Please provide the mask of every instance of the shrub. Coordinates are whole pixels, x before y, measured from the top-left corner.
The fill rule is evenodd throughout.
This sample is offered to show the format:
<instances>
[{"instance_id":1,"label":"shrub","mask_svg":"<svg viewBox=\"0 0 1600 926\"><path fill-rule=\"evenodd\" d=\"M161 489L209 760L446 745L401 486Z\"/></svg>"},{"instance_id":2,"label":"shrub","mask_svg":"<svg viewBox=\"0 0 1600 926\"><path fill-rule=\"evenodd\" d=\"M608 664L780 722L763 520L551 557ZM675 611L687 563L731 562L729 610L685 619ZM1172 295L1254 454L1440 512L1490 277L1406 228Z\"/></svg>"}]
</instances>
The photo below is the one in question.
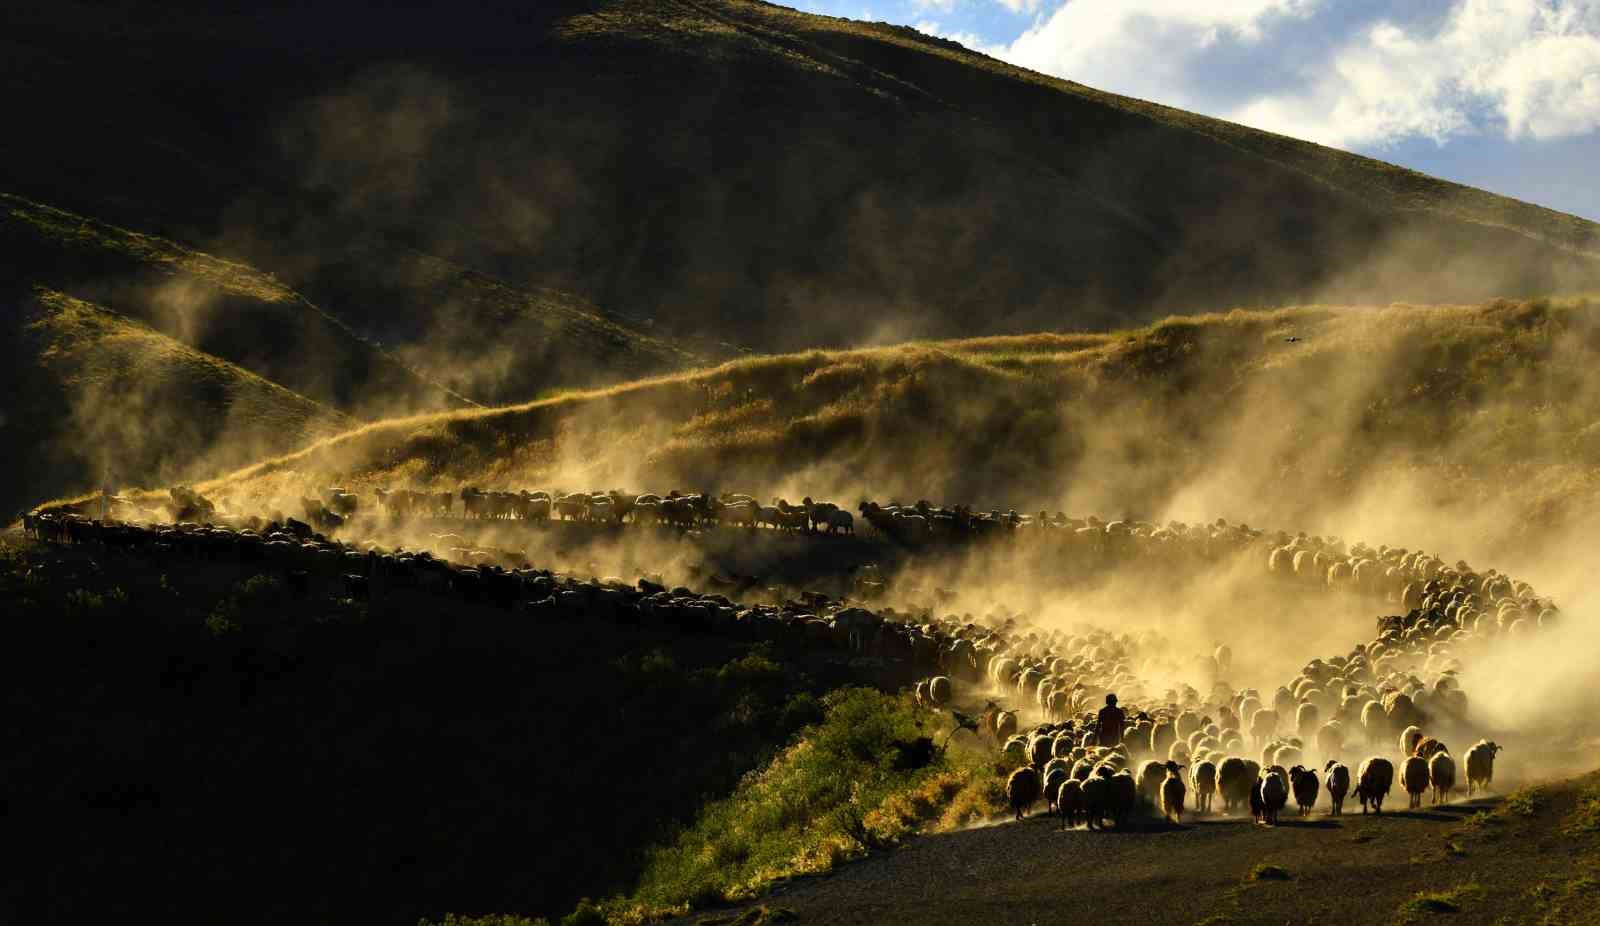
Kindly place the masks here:
<instances>
[{"instance_id":1,"label":"shrub","mask_svg":"<svg viewBox=\"0 0 1600 926\"><path fill-rule=\"evenodd\" d=\"M824 873L845 860L894 843L923 825L939 821L959 796L967 794L968 813L986 804L989 791L972 783L977 776L993 774L983 763L955 761L941 750L926 767L908 770L896 767L905 745L932 734L927 715L918 713L906 698L858 688L836 690L822 700L824 719L809 727L762 771L747 776L732 796L705 806L694 824L671 843L651 851L635 896L612 904L615 911L683 911L751 896L775 881L798 874Z\"/></svg>"}]
</instances>

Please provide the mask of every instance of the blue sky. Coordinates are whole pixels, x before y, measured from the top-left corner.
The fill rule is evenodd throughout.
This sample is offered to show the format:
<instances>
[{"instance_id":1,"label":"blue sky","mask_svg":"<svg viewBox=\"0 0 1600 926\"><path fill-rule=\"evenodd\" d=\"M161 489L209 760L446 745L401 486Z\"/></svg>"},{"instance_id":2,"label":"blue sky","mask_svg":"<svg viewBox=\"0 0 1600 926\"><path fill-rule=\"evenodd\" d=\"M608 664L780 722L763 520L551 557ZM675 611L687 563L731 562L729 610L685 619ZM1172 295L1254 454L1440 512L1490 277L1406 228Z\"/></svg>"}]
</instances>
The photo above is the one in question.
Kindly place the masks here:
<instances>
[{"instance_id":1,"label":"blue sky","mask_svg":"<svg viewBox=\"0 0 1600 926\"><path fill-rule=\"evenodd\" d=\"M909 25L1025 67L1095 86L1351 150L1600 221L1600 0L964 0L787 0L807 11Z\"/></svg>"}]
</instances>

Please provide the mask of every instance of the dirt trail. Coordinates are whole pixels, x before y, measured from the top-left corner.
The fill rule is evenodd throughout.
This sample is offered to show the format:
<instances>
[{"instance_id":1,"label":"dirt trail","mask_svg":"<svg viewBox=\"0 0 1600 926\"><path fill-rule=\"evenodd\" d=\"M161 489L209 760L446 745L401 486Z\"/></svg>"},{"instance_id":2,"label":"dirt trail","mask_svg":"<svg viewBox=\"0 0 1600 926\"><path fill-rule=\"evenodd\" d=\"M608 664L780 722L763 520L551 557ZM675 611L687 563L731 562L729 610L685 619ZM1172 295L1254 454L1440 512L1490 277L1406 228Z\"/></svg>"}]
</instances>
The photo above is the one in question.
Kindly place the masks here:
<instances>
[{"instance_id":1,"label":"dirt trail","mask_svg":"<svg viewBox=\"0 0 1600 926\"><path fill-rule=\"evenodd\" d=\"M844 867L830 876L793 881L776 889L762 903L794 911L801 922L852 924L1029 924L1085 922L1158 924L1233 923L1390 923L1409 919L1400 907L1420 891L1447 891L1469 885L1454 901L1461 909L1451 922L1537 921L1584 922L1600 907L1592 876L1600 872L1600 833L1573 835L1563 828L1577 801L1578 784L1550 785L1531 816L1500 810L1501 797L1364 817L1358 811L1335 819L1320 811L1302 819L1287 811L1282 825L1270 829L1236 817L1186 820L1181 827L1143 818L1121 834L1061 830L1057 821L1044 817L916 839L903 847ZM1251 872L1263 863L1281 867L1286 878L1255 878ZM722 915L699 914L683 922L718 921ZM1528 890L1543 882L1548 895ZM1595 788L1596 776L1589 776L1583 787Z\"/></svg>"}]
</instances>

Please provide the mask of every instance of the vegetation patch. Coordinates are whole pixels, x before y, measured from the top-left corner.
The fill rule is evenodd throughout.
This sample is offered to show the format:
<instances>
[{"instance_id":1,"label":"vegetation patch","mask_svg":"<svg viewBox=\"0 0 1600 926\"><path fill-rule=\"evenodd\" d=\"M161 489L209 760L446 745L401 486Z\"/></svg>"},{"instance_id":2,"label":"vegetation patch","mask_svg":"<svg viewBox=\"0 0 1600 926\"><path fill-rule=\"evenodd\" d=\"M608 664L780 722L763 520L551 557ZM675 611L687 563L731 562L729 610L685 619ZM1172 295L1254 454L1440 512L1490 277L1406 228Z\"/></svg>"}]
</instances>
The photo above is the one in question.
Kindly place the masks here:
<instances>
[{"instance_id":1,"label":"vegetation patch","mask_svg":"<svg viewBox=\"0 0 1600 926\"><path fill-rule=\"evenodd\" d=\"M1461 912L1464 899L1482 892L1482 888L1475 882L1460 885L1448 891L1436 892L1420 892L1402 904L1399 911L1402 921L1410 922L1422 917L1435 914L1452 914Z\"/></svg>"},{"instance_id":2,"label":"vegetation patch","mask_svg":"<svg viewBox=\"0 0 1600 926\"><path fill-rule=\"evenodd\" d=\"M1543 789L1538 786L1525 786L1507 796L1500 810L1505 814L1526 817L1532 817L1538 812L1543 800Z\"/></svg>"},{"instance_id":3,"label":"vegetation patch","mask_svg":"<svg viewBox=\"0 0 1600 926\"><path fill-rule=\"evenodd\" d=\"M1600 781L1592 778L1579 792L1576 805L1565 821L1564 830L1567 834L1576 836L1600 832Z\"/></svg>"},{"instance_id":4,"label":"vegetation patch","mask_svg":"<svg viewBox=\"0 0 1600 926\"><path fill-rule=\"evenodd\" d=\"M706 806L692 826L650 854L636 893L607 905L614 919L638 920L752 897L782 878L828 872L841 862L894 844L917 829L959 825L993 808L992 765L954 757L928 745L941 732L933 715L915 708L907 698L859 688L837 690L824 699L825 719L812 726L766 768L747 777L732 796ZM906 756L923 756L921 768L907 761Z\"/></svg>"}]
</instances>

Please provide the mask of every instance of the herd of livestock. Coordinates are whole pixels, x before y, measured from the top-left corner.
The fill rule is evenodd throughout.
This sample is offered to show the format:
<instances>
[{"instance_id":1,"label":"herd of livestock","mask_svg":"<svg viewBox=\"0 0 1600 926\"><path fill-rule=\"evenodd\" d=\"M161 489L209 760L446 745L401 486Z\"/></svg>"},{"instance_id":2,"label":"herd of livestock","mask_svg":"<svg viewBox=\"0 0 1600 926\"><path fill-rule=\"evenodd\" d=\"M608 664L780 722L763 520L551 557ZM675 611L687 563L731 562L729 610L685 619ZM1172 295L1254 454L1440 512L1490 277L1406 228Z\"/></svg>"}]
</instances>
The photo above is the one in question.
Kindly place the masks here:
<instances>
[{"instance_id":1,"label":"herd of livestock","mask_svg":"<svg viewBox=\"0 0 1600 926\"><path fill-rule=\"evenodd\" d=\"M1232 650L1220 645L1193 675L1206 687L1154 688L1142 680L1146 674L1165 675L1182 664L1159 633L1018 633L1015 628L936 623L948 643L941 649L941 674L918 683L916 697L933 706L949 705L965 686L978 698L1000 697L1035 714L1039 723L1021 730L1021 711L988 700L976 724L1017 767L1007 781L1007 794L1018 819L1040 800L1067 825L1123 825L1142 802L1177 823L1188 807L1207 812L1220 792L1224 813L1247 808L1258 821L1273 825L1291 797L1302 815L1311 811L1325 791L1330 813L1341 814L1346 796L1354 793L1365 812L1381 813L1387 796L1397 785L1407 793L1410 808L1420 807L1426 794L1439 804L1464 785L1468 795L1491 784L1498 744L1481 738L1462 749L1472 727L1469 698L1458 680L1463 663L1500 635L1518 635L1554 625L1560 613L1524 583L1397 550L1379 555L1374 573L1390 585L1389 603L1404 613L1378 618L1375 635L1347 652L1310 660L1292 680L1270 692L1227 684ZM1268 569L1299 560L1312 548L1269 547ZM1336 558L1328 577L1350 575Z\"/></svg>"},{"instance_id":2,"label":"herd of livestock","mask_svg":"<svg viewBox=\"0 0 1600 926\"><path fill-rule=\"evenodd\" d=\"M1430 791L1435 801L1491 784L1497 744L1483 740L1461 749L1471 727L1470 703L1458 680L1463 661L1497 637L1531 633L1559 621L1558 609L1523 582L1417 551L1257 530L1223 521L1189 525L973 512L963 507L860 505L867 522L889 532L982 532L977 523L1049 533L1106 556L1220 558L1253 555L1273 581L1324 592L1364 593L1391 615L1377 619L1375 635L1344 652L1313 660L1273 692L1228 684L1232 655L1226 645L1198 660L1184 657L1157 632L1040 630L1021 615L938 615L932 605L903 602L900 610L814 594L756 604L645 578L579 577L534 568L511 552L403 550L338 538L318 526L353 526L361 501L342 489L305 499L308 518L231 514L192 490L178 488L166 506L174 520L95 518L94 502L27 515L23 528L36 539L138 556L194 558L281 569L290 588L307 595L315 583L353 598L416 592L520 611L541 619L602 619L652 622L687 631L731 634L870 658L926 675L915 695L931 706L952 706L963 694L987 703L975 723L1003 755L1017 760L1006 789L1018 817L1041 800L1067 824L1123 824L1142 800L1177 821L1189 806L1208 812L1218 792L1225 812L1248 807L1258 820L1273 823L1291 798L1304 814L1326 793L1331 813L1341 813L1347 793L1377 813L1396 784L1417 804ZM440 516L460 507L462 518L518 519L543 516L621 522L693 523L768 526L826 533L850 527L850 514L825 503L757 505L749 496L595 494L574 496L468 490L456 493L379 492L376 505L391 517ZM1158 689L1145 678L1185 678L1185 683Z\"/></svg>"}]
</instances>

